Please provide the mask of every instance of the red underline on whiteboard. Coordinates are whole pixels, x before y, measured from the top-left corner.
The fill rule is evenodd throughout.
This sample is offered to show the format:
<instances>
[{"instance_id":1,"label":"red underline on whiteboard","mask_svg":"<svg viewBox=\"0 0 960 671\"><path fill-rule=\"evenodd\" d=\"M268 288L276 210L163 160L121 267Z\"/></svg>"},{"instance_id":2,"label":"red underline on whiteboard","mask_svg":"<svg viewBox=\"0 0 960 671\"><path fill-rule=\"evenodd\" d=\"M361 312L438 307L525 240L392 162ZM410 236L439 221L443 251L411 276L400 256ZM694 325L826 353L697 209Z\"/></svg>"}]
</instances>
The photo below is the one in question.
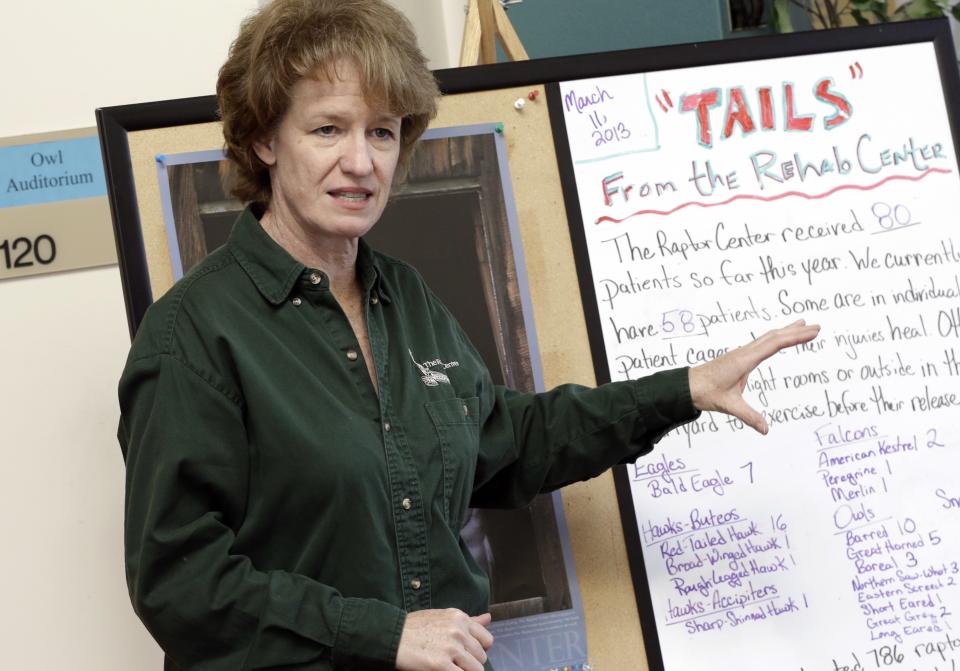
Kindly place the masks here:
<instances>
[{"instance_id":1,"label":"red underline on whiteboard","mask_svg":"<svg viewBox=\"0 0 960 671\"><path fill-rule=\"evenodd\" d=\"M694 206L705 208L723 206L739 200L755 200L770 202L793 196L811 200L827 198L837 192L847 190L870 191L892 181L902 180L909 181L918 181L933 173L950 174L951 170L939 168L930 168L917 176L896 175L890 176L874 184L865 186L852 184L846 185L841 185L820 194L809 194L797 191L792 191L770 196L762 196L750 194L737 195L723 201L708 203L697 201L686 202L669 210L658 210L652 209L640 210L620 219L604 216L597 219L595 225L607 222L618 224L636 216L645 215L656 215L667 216L687 207Z\"/></svg>"}]
</instances>

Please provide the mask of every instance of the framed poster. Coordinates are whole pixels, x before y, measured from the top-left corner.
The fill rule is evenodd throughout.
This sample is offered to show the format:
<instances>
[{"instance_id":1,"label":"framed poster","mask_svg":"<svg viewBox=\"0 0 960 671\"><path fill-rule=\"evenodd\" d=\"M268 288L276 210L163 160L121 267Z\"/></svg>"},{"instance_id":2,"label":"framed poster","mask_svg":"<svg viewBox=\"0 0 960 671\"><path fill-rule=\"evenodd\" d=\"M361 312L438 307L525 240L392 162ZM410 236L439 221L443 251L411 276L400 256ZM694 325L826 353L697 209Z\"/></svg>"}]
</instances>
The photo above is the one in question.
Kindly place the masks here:
<instances>
[{"instance_id":1,"label":"framed poster","mask_svg":"<svg viewBox=\"0 0 960 671\"><path fill-rule=\"evenodd\" d=\"M487 364L494 382L518 389L542 389L538 358L529 308L522 249L517 245L516 216L502 134L490 124L427 130L401 179L394 186L385 211L366 239L376 249L414 265L457 319ZM545 495L521 511L472 510L462 533L475 558L491 577L491 612L497 621L574 609L575 582L553 498ZM229 165L220 149L163 155L156 161L166 237L175 280L180 278L215 248L225 243L243 204L225 192L224 183L229 180ZM424 242L444 239L444 254L436 255L437 248Z\"/></svg>"}]
</instances>

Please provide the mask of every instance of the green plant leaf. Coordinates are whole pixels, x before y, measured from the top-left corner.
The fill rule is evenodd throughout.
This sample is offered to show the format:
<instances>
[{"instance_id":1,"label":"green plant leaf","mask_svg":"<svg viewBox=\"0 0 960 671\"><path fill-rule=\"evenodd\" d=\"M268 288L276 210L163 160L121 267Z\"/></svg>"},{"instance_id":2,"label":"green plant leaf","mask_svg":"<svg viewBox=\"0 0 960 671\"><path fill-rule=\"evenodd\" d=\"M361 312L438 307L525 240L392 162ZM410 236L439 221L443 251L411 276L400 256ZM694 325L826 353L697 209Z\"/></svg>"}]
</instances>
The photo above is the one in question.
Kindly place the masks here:
<instances>
[{"instance_id":1,"label":"green plant leaf","mask_svg":"<svg viewBox=\"0 0 960 671\"><path fill-rule=\"evenodd\" d=\"M851 5L862 13L867 12L875 14L886 14L886 3L882 0L852 0Z\"/></svg>"},{"instance_id":2,"label":"green plant leaf","mask_svg":"<svg viewBox=\"0 0 960 671\"><path fill-rule=\"evenodd\" d=\"M887 11L887 6L885 0L851 0L852 9L851 14L860 26L866 23L886 22L890 20Z\"/></svg>"},{"instance_id":3,"label":"green plant leaf","mask_svg":"<svg viewBox=\"0 0 960 671\"><path fill-rule=\"evenodd\" d=\"M773 4L771 20L771 26L777 33L789 33L795 31L789 13L789 0L774 0Z\"/></svg>"},{"instance_id":4,"label":"green plant leaf","mask_svg":"<svg viewBox=\"0 0 960 671\"><path fill-rule=\"evenodd\" d=\"M898 8L898 13L902 11L905 17L909 19L914 19L933 18L942 16L943 12L943 8L938 3L933 0L912 0Z\"/></svg>"}]
</instances>

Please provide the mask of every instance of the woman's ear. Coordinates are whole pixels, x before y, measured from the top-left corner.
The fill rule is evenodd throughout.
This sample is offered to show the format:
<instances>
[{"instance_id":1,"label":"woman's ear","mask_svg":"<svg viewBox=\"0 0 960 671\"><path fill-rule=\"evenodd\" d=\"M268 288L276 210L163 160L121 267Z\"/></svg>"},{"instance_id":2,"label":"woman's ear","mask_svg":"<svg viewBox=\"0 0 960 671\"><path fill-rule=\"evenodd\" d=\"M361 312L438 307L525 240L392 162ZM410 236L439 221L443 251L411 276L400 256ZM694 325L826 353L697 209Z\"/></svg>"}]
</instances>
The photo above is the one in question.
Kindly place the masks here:
<instances>
[{"instance_id":1,"label":"woman's ear","mask_svg":"<svg viewBox=\"0 0 960 671\"><path fill-rule=\"evenodd\" d=\"M258 157L266 166L271 167L276 164L276 156L274 150L274 134L270 133L269 135L265 135L254 141L253 146L254 150Z\"/></svg>"}]
</instances>

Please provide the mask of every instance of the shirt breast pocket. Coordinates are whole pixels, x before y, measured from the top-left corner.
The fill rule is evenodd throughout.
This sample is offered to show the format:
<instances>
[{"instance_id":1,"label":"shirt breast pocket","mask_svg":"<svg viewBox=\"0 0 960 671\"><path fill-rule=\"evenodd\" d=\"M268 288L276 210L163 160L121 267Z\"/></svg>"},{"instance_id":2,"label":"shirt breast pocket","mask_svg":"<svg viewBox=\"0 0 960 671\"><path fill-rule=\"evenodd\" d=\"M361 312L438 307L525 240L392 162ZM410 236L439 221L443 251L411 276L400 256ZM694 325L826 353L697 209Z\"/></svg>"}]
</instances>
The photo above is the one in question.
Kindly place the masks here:
<instances>
[{"instance_id":1,"label":"shirt breast pocket","mask_svg":"<svg viewBox=\"0 0 960 671\"><path fill-rule=\"evenodd\" d=\"M454 529L458 529L464 517L471 494L479 448L479 397L462 398L455 397L426 403L425 408L434 426L438 439L442 462L443 512L448 522Z\"/></svg>"}]
</instances>

